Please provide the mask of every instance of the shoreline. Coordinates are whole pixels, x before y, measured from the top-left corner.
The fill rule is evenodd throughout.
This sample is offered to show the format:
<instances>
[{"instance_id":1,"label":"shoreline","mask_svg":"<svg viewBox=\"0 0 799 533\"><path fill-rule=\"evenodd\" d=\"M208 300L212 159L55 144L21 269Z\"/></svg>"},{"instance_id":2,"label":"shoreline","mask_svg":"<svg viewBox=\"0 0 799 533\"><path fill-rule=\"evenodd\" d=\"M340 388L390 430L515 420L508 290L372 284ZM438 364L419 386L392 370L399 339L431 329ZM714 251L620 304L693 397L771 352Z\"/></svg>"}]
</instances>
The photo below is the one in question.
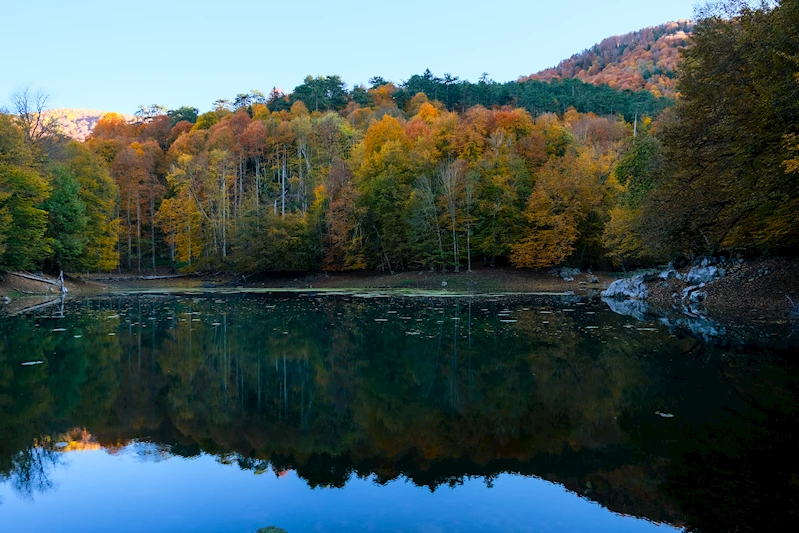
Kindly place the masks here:
<instances>
[{"instance_id":1,"label":"shoreline","mask_svg":"<svg viewBox=\"0 0 799 533\"><path fill-rule=\"evenodd\" d=\"M593 299L618 279L632 279L632 273L578 271L574 269L524 270L503 267L477 269L470 272L413 271L394 274L366 271L326 273L269 273L246 276L217 274L196 275L100 274L85 276L67 276L68 299L123 293L140 294L193 292L251 293L312 292L329 295L367 293L372 295L456 297L475 296L571 295ZM799 260L788 258L763 258L741 263L734 261L721 265L724 275L701 286L702 301L687 304L682 292L693 287L684 279L690 267L681 269L665 279L651 271L644 277L647 291L645 298L621 300L635 307L646 307L648 316L699 316L722 323L745 325L787 323L799 319ZM0 308L9 311L19 306L18 300L40 303L61 297L53 286L0 274Z\"/></svg>"}]
</instances>

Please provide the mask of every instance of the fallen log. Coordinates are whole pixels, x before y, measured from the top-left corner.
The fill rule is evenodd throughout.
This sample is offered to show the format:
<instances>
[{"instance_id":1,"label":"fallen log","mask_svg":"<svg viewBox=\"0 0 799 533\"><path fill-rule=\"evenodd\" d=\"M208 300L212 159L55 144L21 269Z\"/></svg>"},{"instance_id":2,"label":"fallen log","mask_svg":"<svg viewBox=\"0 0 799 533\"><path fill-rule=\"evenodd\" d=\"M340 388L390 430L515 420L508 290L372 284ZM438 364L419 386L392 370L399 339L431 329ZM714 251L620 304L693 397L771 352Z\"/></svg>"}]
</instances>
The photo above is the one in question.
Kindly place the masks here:
<instances>
[{"instance_id":1,"label":"fallen log","mask_svg":"<svg viewBox=\"0 0 799 533\"><path fill-rule=\"evenodd\" d=\"M48 307L55 305L64 303L64 298L60 297L41 303L15 309L5 314L8 316L14 316L30 312Z\"/></svg>"},{"instance_id":2,"label":"fallen log","mask_svg":"<svg viewBox=\"0 0 799 533\"><path fill-rule=\"evenodd\" d=\"M17 272L10 272L10 271L6 273L9 274L26 279L44 283L56 286L61 287L63 283L53 279L37 276L32 274Z\"/></svg>"}]
</instances>

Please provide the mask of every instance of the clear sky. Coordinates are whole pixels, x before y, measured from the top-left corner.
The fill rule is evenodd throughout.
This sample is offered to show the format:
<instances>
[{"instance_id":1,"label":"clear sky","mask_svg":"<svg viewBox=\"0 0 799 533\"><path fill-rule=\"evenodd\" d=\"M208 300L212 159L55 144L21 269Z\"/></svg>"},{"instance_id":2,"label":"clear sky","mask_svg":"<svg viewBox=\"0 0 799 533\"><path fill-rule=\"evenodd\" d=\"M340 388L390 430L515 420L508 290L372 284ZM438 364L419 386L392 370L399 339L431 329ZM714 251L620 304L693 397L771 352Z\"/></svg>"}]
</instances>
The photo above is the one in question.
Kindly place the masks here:
<instances>
[{"instance_id":1,"label":"clear sky","mask_svg":"<svg viewBox=\"0 0 799 533\"><path fill-rule=\"evenodd\" d=\"M51 94L50 107L76 107L133 113L139 104L160 104L172 108L187 104L207 111L214 100L257 89L267 92L274 86L289 92L308 75L339 74L350 87L377 75L398 82L429 68L436 74L450 73L475 82L484 71L494 80L506 81L550 67L606 37L673 20L691 18L696 0L641 1L553 0L494 0L475 2L464 0L411 0L387 2L352 0L341 2L306 0L275 2L268 0L209 1L139 0L130 2L79 0L39 0L3 2L0 11L0 102L7 102L11 92L24 85Z\"/></svg>"}]
</instances>

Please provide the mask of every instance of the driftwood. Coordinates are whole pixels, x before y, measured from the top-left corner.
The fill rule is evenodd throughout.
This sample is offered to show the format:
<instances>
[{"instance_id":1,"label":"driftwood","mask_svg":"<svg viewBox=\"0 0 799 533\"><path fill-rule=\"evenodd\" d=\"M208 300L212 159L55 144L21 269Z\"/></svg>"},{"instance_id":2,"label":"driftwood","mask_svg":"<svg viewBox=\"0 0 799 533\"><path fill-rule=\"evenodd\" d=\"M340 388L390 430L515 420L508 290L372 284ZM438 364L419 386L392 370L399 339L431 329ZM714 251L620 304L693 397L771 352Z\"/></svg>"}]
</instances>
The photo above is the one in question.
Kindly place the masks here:
<instances>
[{"instance_id":1,"label":"driftwood","mask_svg":"<svg viewBox=\"0 0 799 533\"><path fill-rule=\"evenodd\" d=\"M35 275L27 273L19 272L7 272L9 274L26 279L59 287L60 292L64 293L68 292L64 282L63 272L60 273L58 279L54 280L50 278Z\"/></svg>"},{"instance_id":2,"label":"driftwood","mask_svg":"<svg viewBox=\"0 0 799 533\"><path fill-rule=\"evenodd\" d=\"M64 298L60 297L45 302L15 309L9 312L5 313L7 317L8 316L14 316L30 312L55 305L62 304L64 303Z\"/></svg>"},{"instance_id":3,"label":"driftwood","mask_svg":"<svg viewBox=\"0 0 799 533\"><path fill-rule=\"evenodd\" d=\"M145 280L151 280L170 279L190 277L196 276L196 274L174 274L176 275L146 276L140 276L136 279Z\"/></svg>"},{"instance_id":4,"label":"driftwood","mask_svg":"<svg viewBox=\"0 0 799 533\"><path fill-rule=\"evenodd\" d=\"M6 273L12 275L26 279L44 283L59 287L61 287L63 282L31 274L18 272L8 272Z\"/></svg>"}]
</instances>

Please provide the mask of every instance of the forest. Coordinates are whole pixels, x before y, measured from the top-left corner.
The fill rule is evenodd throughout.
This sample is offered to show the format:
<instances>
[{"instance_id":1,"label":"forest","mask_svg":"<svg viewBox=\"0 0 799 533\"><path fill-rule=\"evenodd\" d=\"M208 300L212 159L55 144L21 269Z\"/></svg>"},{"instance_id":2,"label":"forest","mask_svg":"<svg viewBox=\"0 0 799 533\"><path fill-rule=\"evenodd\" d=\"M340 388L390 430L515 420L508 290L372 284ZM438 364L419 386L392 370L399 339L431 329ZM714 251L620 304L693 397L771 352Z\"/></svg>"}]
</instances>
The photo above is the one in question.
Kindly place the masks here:
<instances>
[{"instance_id":1,"label":"forest","mask_svg":"<svg viewBox=\"0 0 799 533\"><path fill-rule=\"evenodd\" d=\"M574 78L597 85L607 85L614 89L647 90L658 96L675 97L680 49L689 44L694 25L692 21L681 20L676 22L672 22L626 34L607 38L591 48L564 61L553 67L520 79L548 81Z\"/></svg>"},{"instance_id":2,"label":"forest","mask_svg":"<svg viewBox=\"0 0 799 533\"><path fill-rule=\"evenodd\" d=\"M194 271L321 271L438 269L467 270L480 266L547 267L563 264L613 269L705 254L784 254L797 250L799 235L799 1L789 0L753 8L730 3L703 10L679 62L676 98L659 97L650 90L630 91L568 79L493 82L486 74L476 83L425 72L397 85L378 76L351 89L337 76L308 77L289 94L253 91L214 102L212 111L142 105L132 122L117 114L106 114L83 144L60 136L52 122L42 118L41 97L24 92L13 97L14 110L0 115L0 266L5 268L80 271L145 271L163 267Z\"/></svg>"}]
</instances>

